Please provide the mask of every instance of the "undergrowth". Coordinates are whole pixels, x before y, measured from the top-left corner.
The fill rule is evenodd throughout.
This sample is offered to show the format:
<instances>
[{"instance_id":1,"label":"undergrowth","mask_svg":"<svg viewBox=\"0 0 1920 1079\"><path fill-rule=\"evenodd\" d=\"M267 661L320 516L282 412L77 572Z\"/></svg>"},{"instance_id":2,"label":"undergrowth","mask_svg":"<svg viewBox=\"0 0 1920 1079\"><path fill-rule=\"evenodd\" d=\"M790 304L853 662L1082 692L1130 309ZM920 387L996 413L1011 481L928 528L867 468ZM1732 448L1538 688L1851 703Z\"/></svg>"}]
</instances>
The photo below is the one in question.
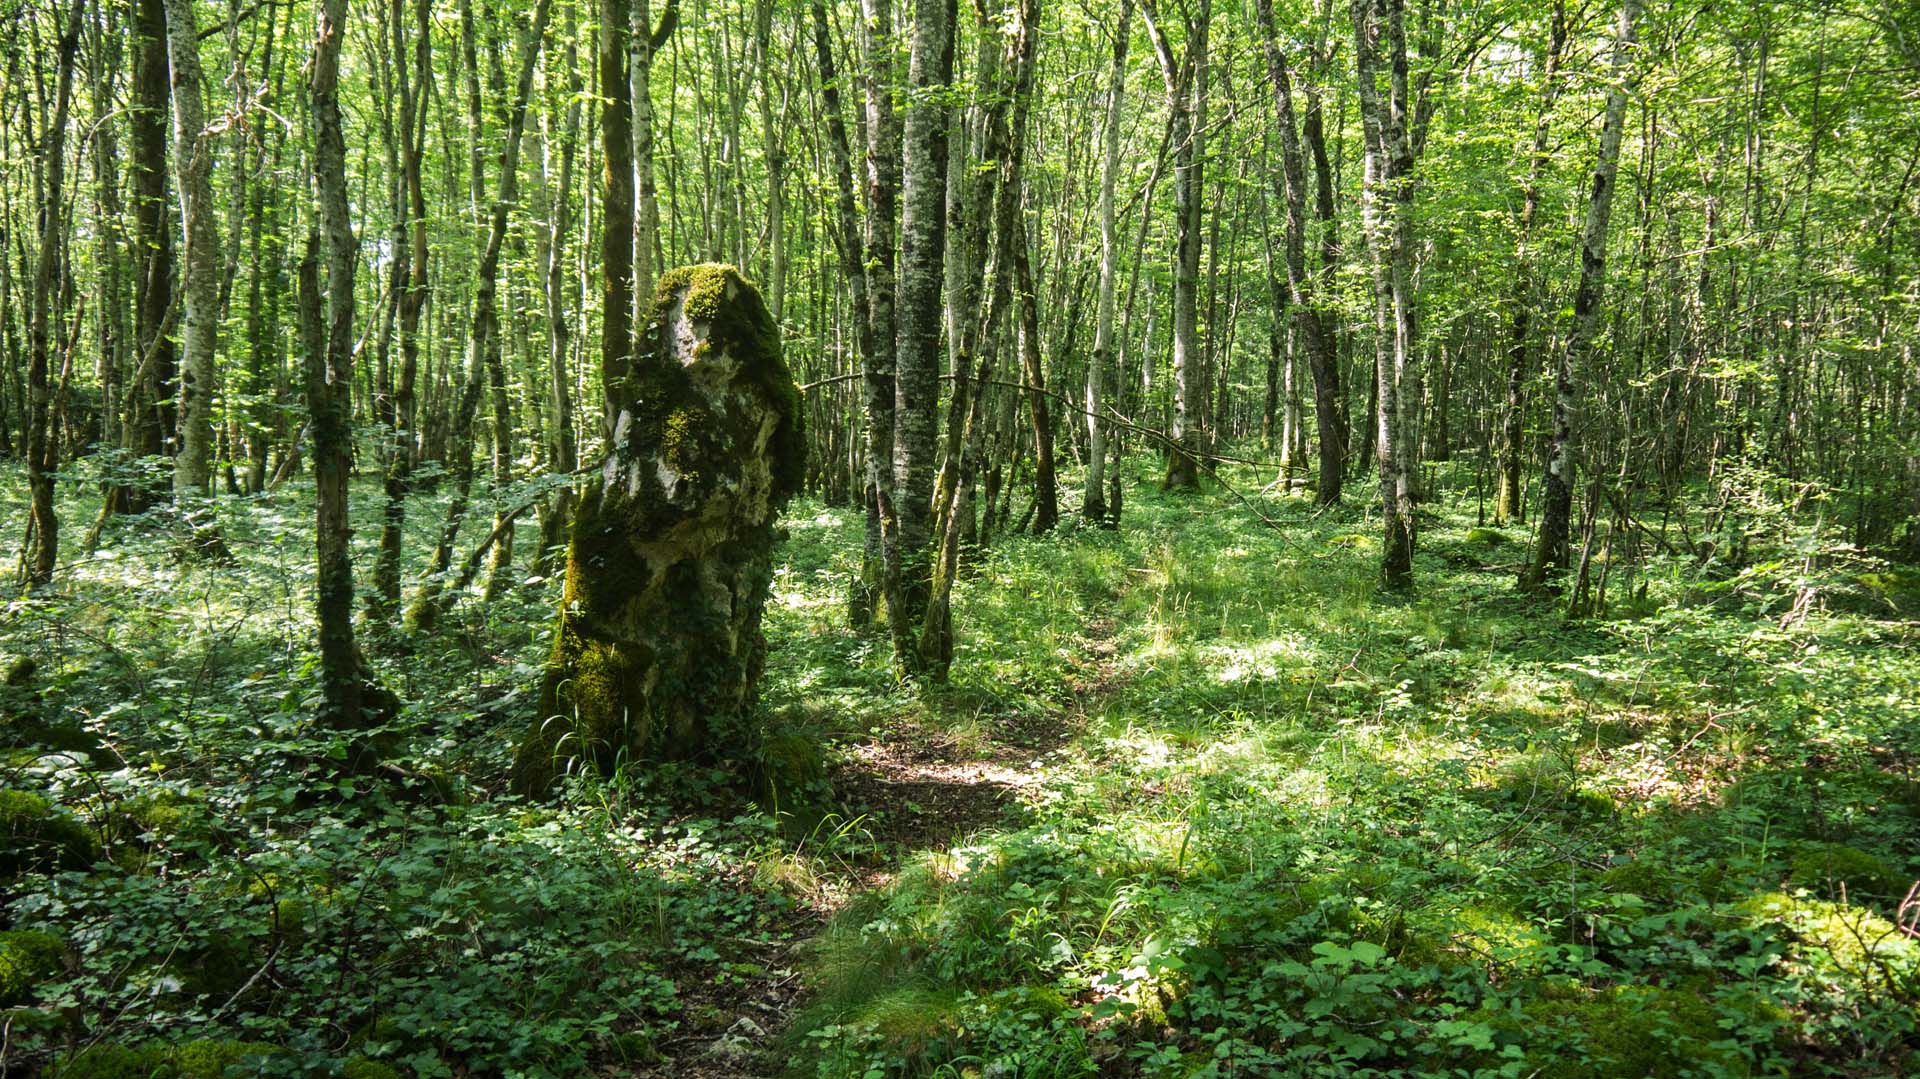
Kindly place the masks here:
<instances>
[{"instance_id":1,"label":"undergrowth","mask_svg":"<svg viewBox=\"0 0 1920 1079\"><path fill-rule=\"evenodd\" d=\"M7 727L0 981L9 1066L69 1075L243 1070L252 1075L569 1075L655 1066L726 1028L725 998L794 977L775 957L805 934L804 1006L763 1068L820 1078L1266 1075L1504 1077L1903 1075L1920 1065L1920 947L1900 906L1920 869L1920 665L1906 571L1875 562L1753 493L1743 523L1618 558L1608 609L1580 622L1511 588L1528 535L1479 520L1470 497L1425 502L1415 595L1387 600L1375 590L1378 524L1361 498L1328 512L1279 494L1255 498L1260 518L1225 494L1161 496L1139 462L1125 528L997 538L957 585L955 679L943 688L896 683L884 638L843 628L861 537L855 513L808 502L790 512L770 605L765 737L755 758L724 771L636 764L611 780L575 777L554 803L533 805L503 793L514 741L529 722L556 589L538 578L459 610L434 637L369 633L369 660L408 704L387 735L388 771L343 778L332 765L347 747L316 724L309 528L299 492L225 503L221 525L237 565L184 562L160 520L118 523L100 553L68 552L57 590L9 606L0 649L20 659L0 691ZM1016 766L1027 780L1012 811L952 844L914 845L893 824L919 806L853 803L846 782L875 747ZM410 514L410 554L429 549L438 501L423 495ZM378 531L369 490L355 543L364 567Z\"/></svg>"}]
</instances>

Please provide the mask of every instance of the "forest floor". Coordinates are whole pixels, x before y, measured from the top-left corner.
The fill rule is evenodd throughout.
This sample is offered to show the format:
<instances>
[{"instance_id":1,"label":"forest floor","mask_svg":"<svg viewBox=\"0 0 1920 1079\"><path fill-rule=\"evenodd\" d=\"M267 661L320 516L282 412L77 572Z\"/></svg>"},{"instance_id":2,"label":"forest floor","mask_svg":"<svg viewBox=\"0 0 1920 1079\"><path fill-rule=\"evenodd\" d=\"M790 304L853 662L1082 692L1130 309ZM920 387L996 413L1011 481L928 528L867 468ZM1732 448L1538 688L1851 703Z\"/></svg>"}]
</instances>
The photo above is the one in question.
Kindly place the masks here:
<instances>
[{"instance_id":1,"label":"forest floor","mask_svg":"<svg viewBox=\"0 0 1920 1079\"><path fill-rule=\"evenodd\" d=\"M502 790L514 743L530 721L555 585L541 576L459 607L435 635L369 631L368 658L408 705L390 733L398 779L340 779L327 762L344 747L312 723L309 503L295 490L223 508L234 565L183 563L163 521L119 525L99 553L69 552L56 590L8 608L0 650L36 661L33 675L0 691L17 744L4 761L8 835L0 1007L11 1007L0 1074L108 1075L115 1060L189 1079L235 1064L261 1074L777 1077L1552 1076L1902 1075L1920 1062L1920 911L1906 899L1920 868L1920 600L1913 572L1877 562L1756 497L1699 501L1761 507L1742 522L1750 560L1737 566L1665 556L1627 530L1594 559L1605 609L1583 622L1511 590L1526 532L1483 525L1467 485L1425 509L1416 594L1384 598L1373 586L1377 527L1361 494L1332 512L1286 496L1161 495L1141 470L1122 529L999 539L958 587L955 677L932 690L895 682L883 639L844 628L844 587L858 560L858 518L811 502L794 508L768 612L765 744L743 770L655 766L571 783L561 798L533 805ZM409 517L410 550L423 557L440 503L423 496ZM368 489L355 556L370 565L378 505Z\"/></svg>"}]
</instances>

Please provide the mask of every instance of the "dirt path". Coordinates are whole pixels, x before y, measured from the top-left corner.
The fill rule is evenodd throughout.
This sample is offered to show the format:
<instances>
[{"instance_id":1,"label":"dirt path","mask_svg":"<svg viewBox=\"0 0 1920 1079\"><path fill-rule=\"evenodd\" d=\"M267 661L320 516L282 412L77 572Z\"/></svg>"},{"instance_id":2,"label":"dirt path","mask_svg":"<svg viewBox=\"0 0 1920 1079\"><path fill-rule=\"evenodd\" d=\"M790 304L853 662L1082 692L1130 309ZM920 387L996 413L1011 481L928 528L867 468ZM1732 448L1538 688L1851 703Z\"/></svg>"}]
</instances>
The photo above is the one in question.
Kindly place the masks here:
<instances>
[{"instance_id":1,"label":"dirt path","mask_svg":"<svg viewBox=\"0 0 1920 1079\"><path fill-rule=\"evenodd\" d=\"M1047 713L984 713L952 730L903 717L885 726L885 732L842 747L840 760L829 776L837 809L827 825L845 829L859 851L839 863L845 877L814 902L798 907L769 944L740 941L746 960L728 956L732 970L756 970L758 975L681 986L683 1029L657 1046L661 1059L636 1069L626 1065L607 1074L656 1079L773 1079L783 1074L782 1033L804 1002L803 968L806 944L853 895L885 887L901 866L920 851L945 849L984 829L1017 824L1042 780L1034 765L1072 743L1084 729L1087 708L1117 685L1111 623L1091 623L1078 655L1069 658L1071 700Z\"/></svg>"}]
</instances>

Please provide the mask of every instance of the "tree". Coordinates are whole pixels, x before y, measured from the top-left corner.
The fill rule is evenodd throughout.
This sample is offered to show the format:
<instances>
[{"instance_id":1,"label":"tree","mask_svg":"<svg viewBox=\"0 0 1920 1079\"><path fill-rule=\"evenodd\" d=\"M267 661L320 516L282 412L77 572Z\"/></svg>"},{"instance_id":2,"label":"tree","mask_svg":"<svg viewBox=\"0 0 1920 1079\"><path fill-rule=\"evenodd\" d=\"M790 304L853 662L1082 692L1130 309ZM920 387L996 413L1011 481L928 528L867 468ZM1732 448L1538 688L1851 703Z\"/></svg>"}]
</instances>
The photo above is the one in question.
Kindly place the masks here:
<instances>
[{"instance_id":1,"label":"tree","mask_svg":"<svg viewBox=\"0 0 1920 1079\"><path fill-rule=\"evenodd\" d=\"M1606 110L1580 245L1580 273L1573 306L1573 322L1556 367L1551 440L1547 454L1539 533L1534 552L1520 582L1524 590L1539 590L1553 573L1567 569L1573 486L1575 478L1574 427L1578 409L1578 380L1592 351L1605 284L1607 235L1624 124L1640 0L1622 0L1616 20Z\"/></svg>"},{"instance_id":2,"label":"tree","mask_svg":"<svg viewBox=\"0 0 1920 1079\"><path fill-rule=\"evenodd\" d=\"M1411 412L1418 404L1418 376L1411 274L1412 243L1413 153L1410 139L1408 67L1403 0L1353 0L1360 112L1363 122L1362 224L1371 257L1374 312L1377 400L1376 456L1379 468L1384 533L1381 568L1381 585L1392 591L1412 587L1412 558L1415 542L1414 497L1418 465ZM1389 50L1385 101L1379 88L1379 44L1384 34Z\"/></svg>"},{"instance_id":3,"label":"tree","mask_svg":"<svg viewBox=\"0 0 1920 1079\"><path fill-rule=\"evenodd\" d=\"M519 45L519 72L505 136L500 150L496 192L486 218L477 275L469 350L460 393L454 405L452 440L455 489L434 555L409 607L406 621L417 630L432 630L444 604L442 584L451 563L453 545L467 511L472 479L472 430L482 391L489 382L497 388L495 417L496 439L504 439L510 418L504 415L504 391L497 292L500 257L506 238L509 210L516 197L519 154L536 61L542 47L552 0L537 0L532 20ZM469 83L470 119L478 133L478 96ZM482 190L483 180L476 150L473 181L475 191ZM506 464L501 456L495 478L499 484Z\"/></svg>"},{"instance_id":4,"label":"tree","mask_svg":"<svg viewBox=\"0 0 1920 1079\"><path fill-rule=\"evenodd\" d=\"M1210 0L1199 0L1199 11L1185 14L1186 47L1177 55L1165 32L1156 0L1141 0L1141 11L1162 73L1169 114L1169 140L1173 149L1176 240L1173 268L1173 365L1175 388L1166 487L1188 491L1198 486L1197 460L1200 454L1200 424L1205 420L1205 373L1199 348L1198 298L1206 126L1205 71L1207 67Z\"/></svg>"},{"instance_id":5,"label":"tree","mask_svg":"<svg viewBox=\"0 0 1920 1079\"><path fill-rule=\"evenodd\" d=\"M316 506L316 597L325 721L342 730L362 730L389 718L398 702L372 682L356 642L352 620L354 585L349 539L348 487L352 458L352 402L355 301L354 292L358 245L352 226L346 175L346 147L339 100L340 55L346 32L347 0L322 0L307 87L314 128L313 170L322 233L311 238L299 271L308 403L312 419ZM315 247L324 247L327 264L325 323L321 323ZM364 771L371 762L372 746L362 739L349 766Z\"/></svg>"},{"instance_id":6,"label":"tree","mask_svg":"<svg viewBox=\"0 0 1920 1079\"><path fill-rule=\"evenodd\" d=\"M948 158L948 121L943 89L950 83L953 63L953 5L950 0L915 0L908 81L912 91L903 133L901 245L893 426L892 513L895 527L883 535L889 623L897 662L909 672L920 669L916 639L925 619L931 588L931 527L941 322L941 294L946 231L944 205Z\"/></svg>"},{"instance_id":7,"label":"tree","mask_svg":"<svg viewBox=\"0 0 1920 1079\"><path fill-rule=\"evenodd\" d=\"M1295 124L1291 75L1275 29L1271 0L1259 0L1257 7L1283 164L1276 182L1286 219L1284 250L1287 310L1291 311L1298 344L1308 355L1315 386L1316 433L1319 456L1320 501L1325 505L1338 500L1344 463L1344 419L1339 408L1338 358L1332 342L1332 329L1324 323L1314 282L1306 267L1307 232L1305 162Z\"/></svg>"},{"instance_id":8,"label":"tree","mask_svg":"<svg viewBox=\"0 0 1920 1079\"><path fill-rule=\"evenodd\" d=\"M1119 172L1121 123L1132 0L1122 0L1119 18L1113 29L1113 43L1103 135L1103 156L1099 197L1100 241L1101 252L1097 290L1095 340L1086 373L1084 399L1088 440L1087 475L1081 513L1087 521L1111 525L1104 491L1107 447L1107 426L1101 414L1106 405L1106 378L1112 364L1115 310L1115 284L1120 254L1115 218L1115 190Z\"/></svg>"},{"instance_id":9,"label":"tree","mask_svg":"<svg viewBox=\"0 0 1920 1079\"><path fill-rule=\"evenodd\" d=\"M54 470L58 458L50 374L57 307L64 308L60 300L61 254L66 242L67 226L62 212L66 149L65 142L84 7L82 0L76 0L59 37L56 95L52 113L47 119L39 185L45 196L41 207L37 259L33 276L29 336L29 415L26 442L26 454L30 495L29 534L22 562L22 583L32 589L50 584L58 555L59 522L54 504ZM73 345L70 340L60 349L68 364Z\"/></svg>"},{"instance_id":10,"label":"tree","mask_svg":"<svg viewBox=\"0 0 1920 1079\"><path fill-rule=\"evenodd\" d=\"M1506 393L1496 478L1495 521L1518 519L1522 514L1522 467L1525 413L1525 385L1534 364L1531 343L1534 307L1539 301L1530 246L1541 195L1540 186L1549 162L1550 123L1562 83L1558 76L1568 33L1567 18L1563 2L1555 1L1550 19L1549 39L1543 67L1540 104L1534 121L1530 154L1516 224L1516 241Z\"/></svg>"},{"instance_id":11,"label":"tree","mask_svg":"<svg viewBox=\"0 0 1920 1079\"><path fill-rule=\"evenodd\" d=\"M175 159L180 178L184 241L180 283L183 296L178 454L173 471L176 509L193 528L195 546L210 554L223 550L218 534L196 503L209 492L213 445L212 402L217 389L215 361L220 319L220 251L212 179L218 133L207 124L199 36L191 0L165 0L172 93Z\"/></svg>"}]
</instances>

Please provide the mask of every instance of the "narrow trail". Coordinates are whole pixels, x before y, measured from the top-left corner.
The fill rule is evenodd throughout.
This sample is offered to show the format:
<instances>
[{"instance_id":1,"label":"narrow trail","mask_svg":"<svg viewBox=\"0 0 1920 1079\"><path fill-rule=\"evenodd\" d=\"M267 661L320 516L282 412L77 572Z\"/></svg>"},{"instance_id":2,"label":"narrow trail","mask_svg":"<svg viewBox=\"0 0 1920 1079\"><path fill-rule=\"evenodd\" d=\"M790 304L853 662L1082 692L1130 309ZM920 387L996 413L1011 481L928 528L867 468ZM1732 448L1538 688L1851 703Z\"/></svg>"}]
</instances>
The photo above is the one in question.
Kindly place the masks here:
<instances>
[{"instance_id":1,"label":"narrow trail","mask_svg":"<svg viewBox=\"0 0 1920 1079\"><path fill-rule=\"evenodd\" d=\"M1085 730L1089 707L1116 688L1114 624L1100 619L1087 624L1073 655L1061 659L1071 670L1070 697L1043 713L981 712L976 721L947 730L902 716L862 740L841 747L841 759L828 773L837 809L822 826L857 839L858 853L839 859L840 879L797 907L771 943L737 942L752 959L727 965L745 976L681 987L682 1030L658 1044L659 1059L648 1064L608 1069L604 1074L651 1079L778 1079L785 1071L783 1034L806 1001L805 952L810 941L833 916L859 895L887 887L901 868L922 852L947 848L982 830L1019 823L1028 796L1038 791L1044 779L1035 767L1074 743Z\"/></svg>"}]
</instances>

